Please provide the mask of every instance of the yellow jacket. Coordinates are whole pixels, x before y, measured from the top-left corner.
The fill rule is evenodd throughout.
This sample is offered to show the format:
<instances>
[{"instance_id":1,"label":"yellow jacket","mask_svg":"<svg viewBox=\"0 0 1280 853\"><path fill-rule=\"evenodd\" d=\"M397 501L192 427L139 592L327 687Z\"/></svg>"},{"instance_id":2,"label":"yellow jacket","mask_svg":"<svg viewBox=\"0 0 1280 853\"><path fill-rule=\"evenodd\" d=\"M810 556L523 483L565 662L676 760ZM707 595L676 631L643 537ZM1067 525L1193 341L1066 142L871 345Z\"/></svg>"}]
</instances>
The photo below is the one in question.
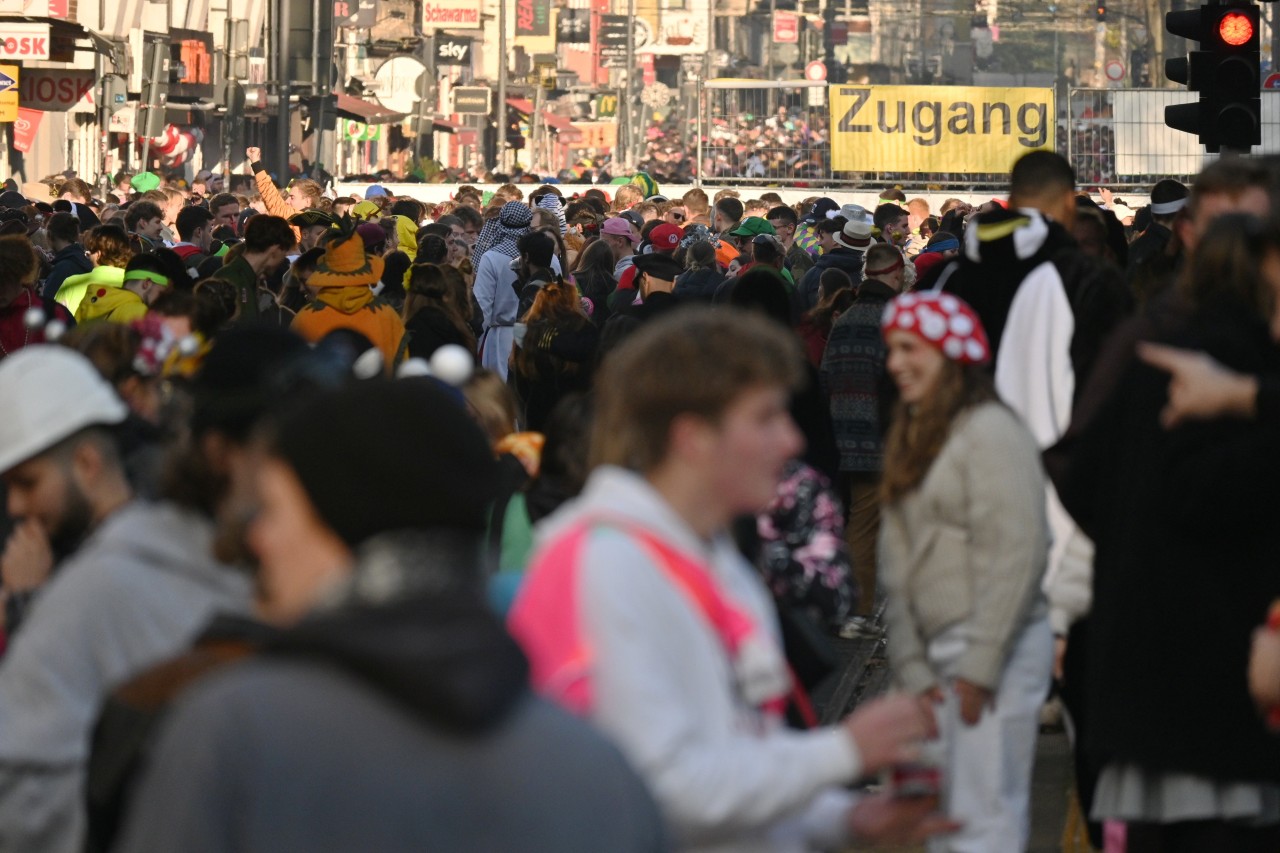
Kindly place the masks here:
<instances>
[{"instance_id":1,"label":"yellow jacket","mask_svg":"<svg viewBox=\"0 0 1280 853\"><path fill-rule=\"evenodd\" d=\"M127 323L141 318L146 315L148 309L146 304L139 295L122 287L110 286L99 286L90 289L86 292L75 314L76 321L81 324L104 320L112 322Z\"/></svg>"},{"instance_id":2,"label":"yellow jacket","mask_svg":"<svg viewBox=\"0 0 1280 853\"><path fill-rule=\"evenodd\" d=\"M55 296L55 300L63 305L75 316L81 302L88 291L96 286L119 287L123 282L124 268L110 266L97 266L90 272L68 277L60 287Z\"/></svg>"}]
</instances>

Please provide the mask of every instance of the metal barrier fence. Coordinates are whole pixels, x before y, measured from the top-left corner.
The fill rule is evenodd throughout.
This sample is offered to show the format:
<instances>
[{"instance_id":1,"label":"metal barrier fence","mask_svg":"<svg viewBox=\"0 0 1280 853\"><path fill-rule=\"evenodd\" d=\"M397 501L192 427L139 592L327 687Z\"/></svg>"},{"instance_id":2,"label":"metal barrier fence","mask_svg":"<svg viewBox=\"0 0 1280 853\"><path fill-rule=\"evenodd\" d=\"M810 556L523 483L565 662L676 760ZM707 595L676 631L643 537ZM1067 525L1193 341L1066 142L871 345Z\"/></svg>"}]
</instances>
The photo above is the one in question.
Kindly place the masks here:
<instances>
[{"instance_id":1,"label":"metal barrier fence","mask_svg":"<svg viewBox=\"0 0 1280 853\"><path fill-rule=\"evenodd\" d=\"M1206 153L1195 136L1169 128L1164 123L1165 106L1193 102L1197 96L1181 90L1159 89L1070 89L1068 95L1068 111L1058 123L1058 150L1066 155L1076 169L1078 185L1145 188L1168 176L1188 183L1207 164L1217 159L1217 155ZM1255 154L1280 153L1280 92L1262 91L1262 145L1253 149Z\"/></svg>"},{"instance_id":2,"label":"metal barrier fence","mask_svg":"<svg viewBox=\"0 0 1280 853\"><path fill-rule=\"evenodd\" d=\"M704 84L700 119L698 160L703 180L708 183L727 181L764 184L803 181L830 182L829 112L826 97L826 84L798 81L712 80Z\"/></svg>"},{"instance_id":3,"label":"metal barrier fence","mask_svg":"<svg viewBox=\"0 0 1280 853\"><path fill-rule=\"evenodd\" d=\"M701 86L697 159L704 182L718 184L822 186L852 188L903 184L933 188L1000 191L1007 185L1007 174L901 173L877 171L833 172L830 147L831 118L827 98L827 83L806 81L710 80ZM1164 106L1192 101L1195 95L1176 89L1069 89L1066 102L1057 104L1055 148L1073 163L1080 187L1104 186L1119 191L1147 190L1162 177L1173 177L1188 183L1215 155L1206 154L1195 137L1164 125ZM1280 153L1280 92L1262 92L1263 144L1254 153Z\"/></svg>"}]
</instances>

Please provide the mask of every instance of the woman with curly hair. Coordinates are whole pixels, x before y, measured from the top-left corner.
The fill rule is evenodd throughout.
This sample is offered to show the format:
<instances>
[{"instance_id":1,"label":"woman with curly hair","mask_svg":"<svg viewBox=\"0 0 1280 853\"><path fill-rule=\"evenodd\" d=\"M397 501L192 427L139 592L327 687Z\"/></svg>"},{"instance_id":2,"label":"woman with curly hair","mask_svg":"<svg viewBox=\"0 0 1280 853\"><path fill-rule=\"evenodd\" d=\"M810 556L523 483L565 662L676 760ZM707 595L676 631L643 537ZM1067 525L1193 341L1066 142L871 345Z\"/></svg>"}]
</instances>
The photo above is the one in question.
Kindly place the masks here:
<instances>
[{"instance_id":1,"label":"woman with curly hair","mask_svg":"<svg viewBox=\"0 0 1280 853\"><path fill-rule=\"evenodd\" d=\"M118 287L123 283L125 268L134 255L127 232L117 224L102 224L84 233L82 244L94 266L93 271L66 278L53 299L74 315L87 290L92 286L109 286Z\"/></svg>"},{"instance_id":2,"label":"woman with curly hair","mask_svg":"<svg viewBox=\"0 0 1280 853\"><path fill-rule=\"evenodd\" d=\"M567 394L586 391L590 386L591 370L599 341L599 331L585 313L577 288L572 284L557 279L540 287L531 307L516 330L516 342L511 358L510 381L522 404L522 423L526 429L541 431L549 413L558 401Z\"/></svg>"}]
</instances>

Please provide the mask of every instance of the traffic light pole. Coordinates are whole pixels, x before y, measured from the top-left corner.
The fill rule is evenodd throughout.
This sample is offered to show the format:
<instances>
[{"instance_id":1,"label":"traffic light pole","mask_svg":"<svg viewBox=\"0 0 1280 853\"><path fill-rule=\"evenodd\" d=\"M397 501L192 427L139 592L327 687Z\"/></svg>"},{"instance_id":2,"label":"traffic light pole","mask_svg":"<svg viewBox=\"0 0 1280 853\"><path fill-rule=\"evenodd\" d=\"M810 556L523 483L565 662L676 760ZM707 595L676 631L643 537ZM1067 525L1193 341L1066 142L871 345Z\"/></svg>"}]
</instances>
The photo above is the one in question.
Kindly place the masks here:
<instances>
[{"instance_id":1,"label":"traffic light pole","mask_svg":"<svg viewBox=\"0 0 1280 853\"><path fill-rule=\"evenodd\" d=\"M289 73L289 47L291 0L277 0L276 43L277 125L276 152L273 158L278 177L277 183L287 186L291 179L290 158L290 131L291 127L290 106L290 98L292 89Z\"/></svg>"},{"instance_id":2,"label":"traffic light pole","mask_svg":"<svg viewBox=\"0 0 1280 853\"><path fill-rule=\"evenodd\" d=\"M635 107L636 93L634 83L635 67L635 0L628 0L627 13L628 39L626 45L626 93L622 106L626 113L625 137L626 141L622 163L623 168L629 172L635 169L636 129L636 114Z\"/></svg>"},{"instance_id":3,"label":"traffic light pole","mask_svg":"<svg viewBox=\"0 0 1280 853\"><path fill-rule=\"evenodd\" d=\"M502 0L498 1L499 54L495 138L495 171L499 172L503 171L506 156L508 119L506 90L507 86L507 71L508 65L506 29L507 25L507 3Z\"/></svg>"},{"instance_id":4,"label":"traffic light pole","mask_svg":"<svg viewBox=\"0 0 1280 853\"><path fill-rule=\"evenodd\" d=\"M148 132L151 128L153 111L161 107L157 103L157 90L160 85L160 76L162 72L163 62L162 50L168 50L168 42L158 41L153 44L151 75L148 88L147 116L143 126L143 145L139 171L149 171L150 146L152 135Z\"/></svg>"}]
</instances>

